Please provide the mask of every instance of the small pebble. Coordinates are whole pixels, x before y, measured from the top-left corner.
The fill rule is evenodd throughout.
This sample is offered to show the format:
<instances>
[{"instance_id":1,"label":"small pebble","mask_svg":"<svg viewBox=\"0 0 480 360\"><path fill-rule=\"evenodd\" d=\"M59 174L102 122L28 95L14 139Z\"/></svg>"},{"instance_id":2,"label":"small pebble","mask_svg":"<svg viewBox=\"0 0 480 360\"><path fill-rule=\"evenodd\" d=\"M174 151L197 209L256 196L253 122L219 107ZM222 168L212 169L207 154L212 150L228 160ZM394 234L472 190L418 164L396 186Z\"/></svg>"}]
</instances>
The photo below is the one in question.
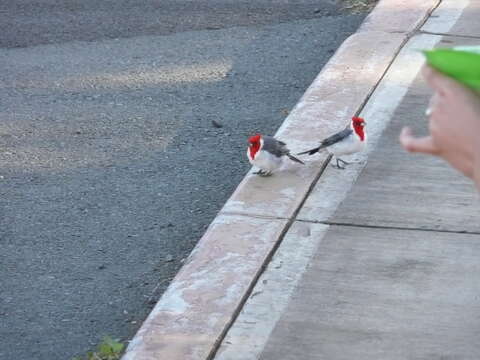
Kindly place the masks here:
<instances>
[{"instance_id":1,"label":"small pebble","mask_svg":"<svg viewBox=\"0 0 480 360\"><path fill-rule=\"evenodd\" d=\"M223 126L222 124L214 120L211 120L212 124L215 128L222 128Z\"/></svg>"}]
</instances>

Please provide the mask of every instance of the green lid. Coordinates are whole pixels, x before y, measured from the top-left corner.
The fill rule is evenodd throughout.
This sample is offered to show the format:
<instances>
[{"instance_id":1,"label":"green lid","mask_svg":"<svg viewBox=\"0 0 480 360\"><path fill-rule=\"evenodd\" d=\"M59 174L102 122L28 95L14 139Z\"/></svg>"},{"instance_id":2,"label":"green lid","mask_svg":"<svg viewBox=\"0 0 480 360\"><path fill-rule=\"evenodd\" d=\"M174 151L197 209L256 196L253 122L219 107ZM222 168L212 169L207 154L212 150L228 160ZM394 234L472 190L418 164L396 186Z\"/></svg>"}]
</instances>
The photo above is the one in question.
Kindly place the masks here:
<instances>
[{"instance_id":1,"label":"green lid","mask_svg":"<svg viewBox=\"0 0 480 360\"><path fill-rule=\"evenodd\" d=\"M461 46L463 47L447 48L441 48L423 51L427 59L428 64L439 71L453 78L467 86L475 90L480 91L480 46Z\"/></svg>"}]
</instances>

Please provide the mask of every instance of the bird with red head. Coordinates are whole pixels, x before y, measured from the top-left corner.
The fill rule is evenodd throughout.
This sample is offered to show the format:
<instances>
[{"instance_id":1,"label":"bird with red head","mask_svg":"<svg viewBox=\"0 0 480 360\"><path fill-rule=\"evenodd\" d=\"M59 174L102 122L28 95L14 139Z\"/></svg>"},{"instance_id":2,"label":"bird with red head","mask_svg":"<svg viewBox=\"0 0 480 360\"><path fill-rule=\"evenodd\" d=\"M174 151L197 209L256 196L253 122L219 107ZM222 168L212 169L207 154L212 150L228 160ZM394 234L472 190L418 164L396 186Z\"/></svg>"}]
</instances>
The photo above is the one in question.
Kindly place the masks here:
<instances>
[{"instance_id":1,"label":"bird with red head","mask_svg":"<svg viewBox=\"0 0 480 360\"><path fill-rule=\"evenodd\" d=\"M349 125L343 130L328 137L320 142L319 146L309 150L300 153L297 155L307 154L312 155L323 149L325 149L336 158L336 167L339 169L344 169L349 163L341 159L340 156L350 155L364 150L367 142L366 123L362 117L352 117Z\"/></svg>"},{"instance_id":2,"label":"bird with red head","mask_svg":"<svg viewBox=\"0 0 480 360\"><path fill-rule=\"evenodd\" d=\"M281 168L285 159L288 158L293 161L301 164L305 164L303 162L292 155L284 142L278 140L273 137L256 134L248 138L248 144L247 155L250 163L260 169L255 174L262 176L270 176L274 172Z\"/></svg>"}]
</instances>

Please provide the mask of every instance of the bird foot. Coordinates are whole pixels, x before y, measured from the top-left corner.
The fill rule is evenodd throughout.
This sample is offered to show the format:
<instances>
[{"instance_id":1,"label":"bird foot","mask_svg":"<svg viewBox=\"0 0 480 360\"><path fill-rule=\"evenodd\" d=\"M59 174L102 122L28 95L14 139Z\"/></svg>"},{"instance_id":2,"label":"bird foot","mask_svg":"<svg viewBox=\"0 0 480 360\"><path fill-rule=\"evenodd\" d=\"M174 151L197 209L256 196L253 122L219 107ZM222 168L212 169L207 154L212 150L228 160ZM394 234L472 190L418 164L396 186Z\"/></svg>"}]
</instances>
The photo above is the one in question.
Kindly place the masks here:
<instances>
[{"instance_id":1,"label":"bird foot","mask_svg":"<svg viewBox=\"0 0 480 360\"><path fill-rule=\"evenodd\" d=\"M346 165L349 165L350 163L341 159L337 158L336 161L336 165L331 165L335 168L339 169L344 170ZM342 164L343 164L343 166L339 165Z\"/></svg>"},{"instance_id":2,"label":"bird foot","mask_svg":"<svg viewBox=\"0 0 480 360\"><path fill-rule=\"evenodd\" d=\"M337 159L337 166L339 162L340 162L345 165L348 165L352 163L345 161L341 159Z\"/></svg>"},{"instance_id":3,"label":"bird foot","mask_svg":"<svg viewBox=\"0 0 480 360\"><path fill-rule=\"evenodd\" d=\"M252 174L258 175L262 177L267 177L273 175L271 174L273 173L269 172L263 170L259 170L255 172Z\"/></svg>"},{"instance_id":4,"label":"bird foot","mask_svg":"<svg viewBox=\"0 0 480 360\"><path fill-rule=\"evenodd\" d=\"M336 169L343 170L347 169L344 167L346 166L335 165L337 164L331 164L332 167Z\"/></svg>"}]
</instances>

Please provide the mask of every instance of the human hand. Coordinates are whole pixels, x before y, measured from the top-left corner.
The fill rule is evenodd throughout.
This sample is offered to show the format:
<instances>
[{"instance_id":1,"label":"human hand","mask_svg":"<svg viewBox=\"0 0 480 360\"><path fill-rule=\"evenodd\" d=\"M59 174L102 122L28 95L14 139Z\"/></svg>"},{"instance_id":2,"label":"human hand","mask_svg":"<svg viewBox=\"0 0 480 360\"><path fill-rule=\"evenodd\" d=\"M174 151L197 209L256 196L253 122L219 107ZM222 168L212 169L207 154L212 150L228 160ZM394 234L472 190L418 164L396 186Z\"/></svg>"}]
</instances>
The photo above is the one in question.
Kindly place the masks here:
<instances>
[{"instance_id":1,"label":"human hand","mask_svg":"<svg viewBox=\"0 0 480 360\"><path fill-rule=\"evenodd\" d=\"M426 66L422 72L428 84L434 89L435 93L430 102L428 119L430 135L419 138L413 136L411 129L407 128L403 129L400 136L400 143L409 152L430 154L441 157L466 176L477 179L477 185L480 189L480 141L476 141L480 135L480 96L452 79Z\"/></svg>"}]
</instances>

